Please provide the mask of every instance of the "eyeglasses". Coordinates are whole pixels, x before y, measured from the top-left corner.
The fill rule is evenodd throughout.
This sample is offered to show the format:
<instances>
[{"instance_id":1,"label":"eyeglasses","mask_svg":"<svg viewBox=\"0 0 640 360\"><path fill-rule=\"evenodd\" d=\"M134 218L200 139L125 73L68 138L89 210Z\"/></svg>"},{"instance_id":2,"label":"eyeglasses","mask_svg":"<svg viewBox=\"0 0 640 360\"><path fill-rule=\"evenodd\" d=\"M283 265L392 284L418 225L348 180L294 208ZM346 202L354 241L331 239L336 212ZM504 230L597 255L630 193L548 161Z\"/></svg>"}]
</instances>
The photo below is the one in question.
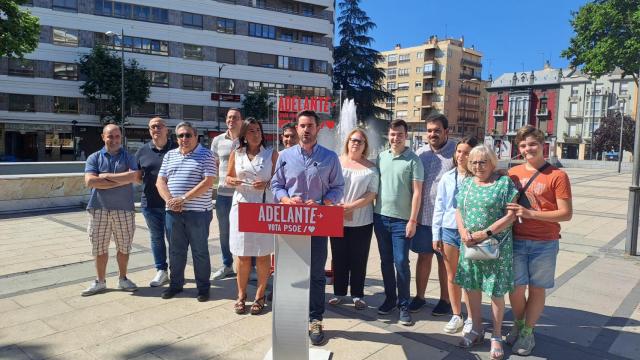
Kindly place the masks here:
<instances>
[{"instance_id":1,"label":"eyeglasses","mask_svg":"<svg viewBox=\"0 0 640 360\"><path fill-rule=\"evenodd\" d=\"M363 144L364 142L364 140L354 138L350 138L349 141L354 144L359 145Z\"/></svg>"},{"instance_id":2,"label":"eyeglasses","mask_svg":"<svg viewBox=\"0 0 640 360\"><path fill-rule=\"evenodd\" d=\"M472 161L470 162L472 166L483 167L485 167L487 165L487 161L485 160L481 160L483 161Z\"/></svg>"},{"instance_id":3,"label":"eyeglasses","mask_svg":"<svg viewBox=\"0 0 640 360\"><path fill-rule=\"evenodd\" d=\"M190 133L180 133L182 134L177 134L177 138L183 139L181 138L186 138L188 139L193 137L194 136Z\"/></svg>"},{"instance_id":4,"label":"eyeglasses","mask_svg":"<svg viewBox=\"0 0 640 360\"><path fill-rule=\"evenodd\" d=\"M164 125L159 125L155 124L148 127L151 129L161 129L165 127Z\"/></svg>"}]
</instances>

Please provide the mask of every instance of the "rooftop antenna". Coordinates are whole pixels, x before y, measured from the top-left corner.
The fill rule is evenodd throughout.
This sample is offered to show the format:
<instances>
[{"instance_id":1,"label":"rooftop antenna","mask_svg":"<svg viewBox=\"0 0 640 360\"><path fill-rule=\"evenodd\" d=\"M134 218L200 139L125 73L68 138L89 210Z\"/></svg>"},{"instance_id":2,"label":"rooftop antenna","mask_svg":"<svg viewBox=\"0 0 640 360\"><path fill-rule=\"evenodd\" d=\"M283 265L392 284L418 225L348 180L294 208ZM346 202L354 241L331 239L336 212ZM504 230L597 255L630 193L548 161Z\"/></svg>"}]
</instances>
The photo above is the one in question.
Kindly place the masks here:
<instances>
[{"instance_id":1,"label":"rooftop antenna","mask_svg":"<svg viewBox=\"0 0 640 360\"><path fill-rule=\"evenodd\" d=\"M521 62L522 72L524 72L525 71L524 62Z\"/></svg>"},{"instance_id":2,"label":"rooftop antenna","mask_svg":"<svg viewBox=\"0 0 640 360\"><path fill-rule=\"evenodd\" d=\"M543 59L542 63L544 66L546 58L545 56L545 52L541 50L539 50L538 49L537 54L542 55L542 61Z\"/></svg>"},{"instance_id":3,"label":"rooftop antenna","mask_svg":"<svg viewBox=\"0 0 640 360\"><path fill-rule=\"evenodd\" d=\"M445 22L445 41L448 37L448 26Z\"/></svg>"}]
</instances>

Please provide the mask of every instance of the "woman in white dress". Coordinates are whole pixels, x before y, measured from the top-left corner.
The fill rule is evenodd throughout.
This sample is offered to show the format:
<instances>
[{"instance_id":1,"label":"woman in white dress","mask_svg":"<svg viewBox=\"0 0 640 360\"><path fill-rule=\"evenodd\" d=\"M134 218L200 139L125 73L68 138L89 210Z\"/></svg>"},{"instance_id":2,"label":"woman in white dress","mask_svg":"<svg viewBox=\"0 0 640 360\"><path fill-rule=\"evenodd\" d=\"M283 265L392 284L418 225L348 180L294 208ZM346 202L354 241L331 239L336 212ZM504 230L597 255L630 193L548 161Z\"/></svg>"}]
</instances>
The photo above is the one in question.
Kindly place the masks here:
<instances>
[{"instance_id":1,"label":"woman in white dress","mask_svg":"<svg viewBox=\"0 0 640 360\"><path fill-rule=\"evenodd\" d=\"M226 183L235 188L230 215L230 251L239 258L237 275L238 299L233 308L237 314L247 313L245 304L247 296L246 289L251 269L251 258L255 256L258 279L258 285L255 299L250 309L251 315L257 315L262 312L266 301L265 292L270 271L270 255L274 250L274 235L243 232L238 232L238 202L252 202L257 203L273 199L268 187L278 155L273 149L265 147L264 135L261 123L255 119L250 117L244 120L239 137L239 147L230 154Z\"/></svg>"}]
</instances>

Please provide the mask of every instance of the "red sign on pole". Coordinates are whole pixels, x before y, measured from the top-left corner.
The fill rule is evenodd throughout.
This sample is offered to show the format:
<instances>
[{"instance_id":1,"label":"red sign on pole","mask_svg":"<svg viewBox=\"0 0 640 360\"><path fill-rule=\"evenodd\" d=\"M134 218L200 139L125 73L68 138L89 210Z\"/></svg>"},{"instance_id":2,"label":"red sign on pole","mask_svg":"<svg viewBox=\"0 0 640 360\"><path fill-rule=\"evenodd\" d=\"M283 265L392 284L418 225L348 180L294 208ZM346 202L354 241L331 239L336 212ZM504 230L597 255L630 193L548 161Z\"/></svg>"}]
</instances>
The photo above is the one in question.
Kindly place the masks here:
<instances>
[{"instance_id":1,"label":"red sign on pole","mask_svg":"<svg viewBox=\"0 0 640 360\"><path fill-rule=\"evenodd\" d=\"M295 205L252 203L239 203L239 231L244 232L313 236L326 236L343 237L343 221L344 211L342 207L334 206L317 206Z\"/></svg>"}]
</instances>

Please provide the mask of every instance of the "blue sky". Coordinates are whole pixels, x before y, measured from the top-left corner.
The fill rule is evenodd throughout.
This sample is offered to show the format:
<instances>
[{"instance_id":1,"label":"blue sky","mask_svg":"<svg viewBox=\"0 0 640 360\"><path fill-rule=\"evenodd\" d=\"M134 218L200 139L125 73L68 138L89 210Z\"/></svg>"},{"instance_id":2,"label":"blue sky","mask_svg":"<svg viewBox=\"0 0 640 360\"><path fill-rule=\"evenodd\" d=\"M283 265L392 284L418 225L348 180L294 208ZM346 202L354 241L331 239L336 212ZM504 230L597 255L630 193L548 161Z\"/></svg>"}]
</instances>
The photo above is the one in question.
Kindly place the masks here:
<instances>
[{"instance_id":1,"label":"blue sky","mask_svg":"<svg viewBox=\"0 0 640 360\"><path fill-rule=\"evenodd\" d=\"M464 35L466 46L475 45L475 48L483 53L483 80L491 73L495 77L505 72L542 69L545 60L549 59L553 67L567 67L568 61L560 57L560 52L567 47L573 32L569 22L571 18L571 11L576 11L588 1L566 0L542 0L534 1L512 0L396 0L392 1L376 0L361 0L361 6L378 26L369 34L376 40L372 47L380 51L392 49L397 42L404 47L414 46L424 42L432 33L442 38L446 35L457 38Z\"/></svg>"}]
</instances>

